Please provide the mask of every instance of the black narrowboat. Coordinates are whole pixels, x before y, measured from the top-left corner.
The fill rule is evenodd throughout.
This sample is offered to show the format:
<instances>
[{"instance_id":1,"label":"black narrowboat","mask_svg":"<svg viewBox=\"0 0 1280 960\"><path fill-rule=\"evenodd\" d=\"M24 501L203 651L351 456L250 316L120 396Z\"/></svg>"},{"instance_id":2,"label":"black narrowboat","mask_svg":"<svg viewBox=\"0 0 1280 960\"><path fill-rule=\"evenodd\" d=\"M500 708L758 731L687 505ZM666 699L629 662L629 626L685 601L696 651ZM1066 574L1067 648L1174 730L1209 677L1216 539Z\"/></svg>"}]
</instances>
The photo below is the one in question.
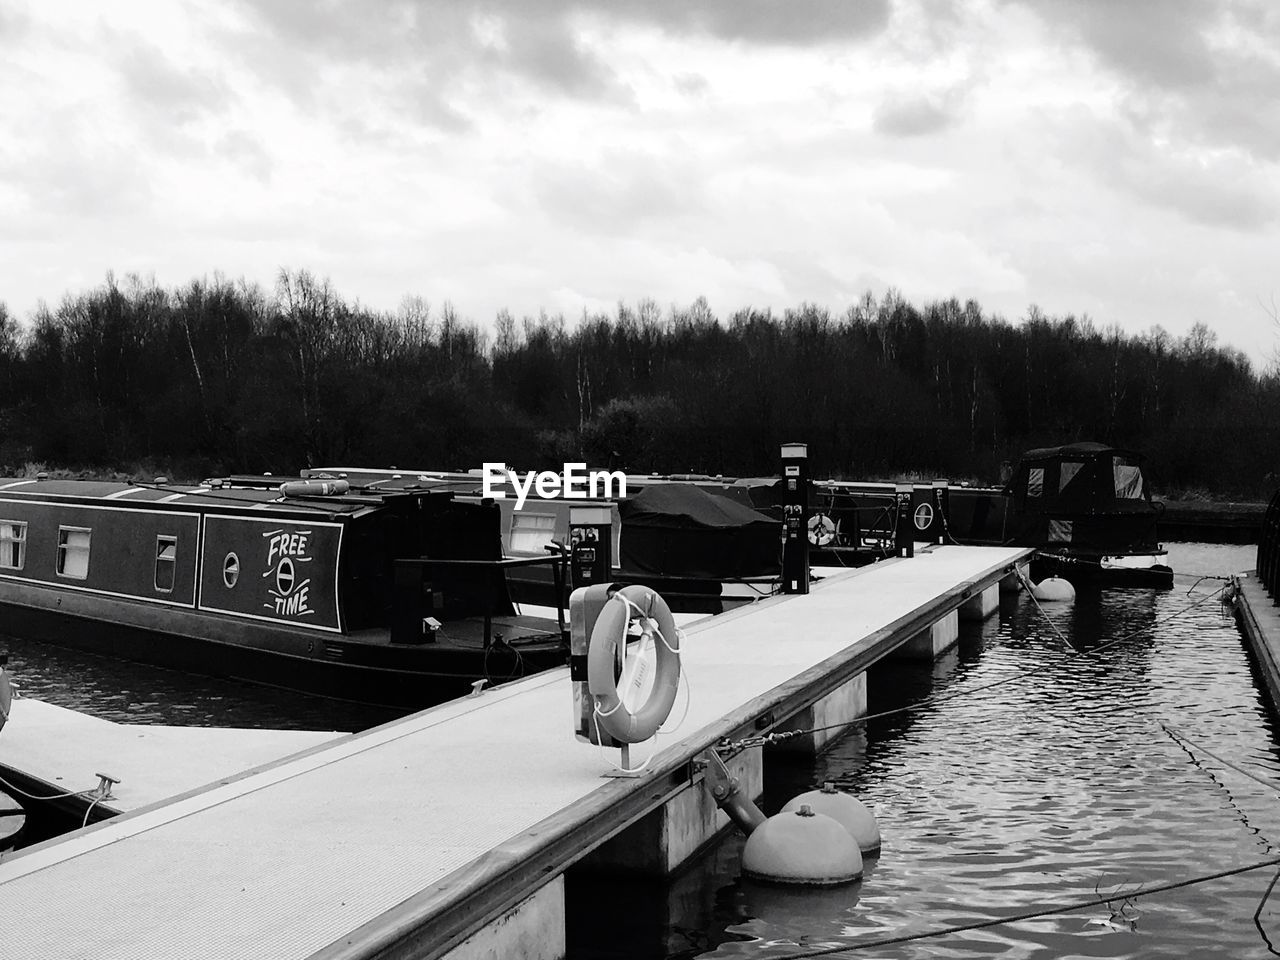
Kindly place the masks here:
<instances>
[{"instance_id":1,"label":"black narrowboat","mask_svg":"<svg viewBox=\"0 0 1280 960\"><path fill-rule=\"evenodd\" d=\"M476 679L499 682L566 662L562 623L517 615L506 587L506 568L517 562L503 557L500 509L491 501L462 502L449 493L423 490L352 491L347 483L256 477L212 480L196 485L18 478L0 480L0 607L8 636L37 639L155 665L273 685L340 699L414 709L467 693ZM550 555L518 562L560 564Z\"/></svg>"}]
</instances>

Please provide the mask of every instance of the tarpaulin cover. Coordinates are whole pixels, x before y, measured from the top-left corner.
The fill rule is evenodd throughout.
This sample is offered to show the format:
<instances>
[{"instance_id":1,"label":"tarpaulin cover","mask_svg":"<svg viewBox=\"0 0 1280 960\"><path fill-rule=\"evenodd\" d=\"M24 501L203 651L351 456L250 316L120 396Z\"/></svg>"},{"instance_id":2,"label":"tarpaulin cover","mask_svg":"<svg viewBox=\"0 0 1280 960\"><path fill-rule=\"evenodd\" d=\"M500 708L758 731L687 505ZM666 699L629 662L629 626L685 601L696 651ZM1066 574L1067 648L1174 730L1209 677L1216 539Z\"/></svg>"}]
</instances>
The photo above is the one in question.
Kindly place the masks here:
<instances>
[{"instance_id":1,"label":"tarpaulin cover","mask_svg":"<svg viewBox=\"0 0 1280 960\"><path fill-rule=\"evenodd\" d=\"M688 577L724 580L745 577L777 575L780 571L781 522L726 496L716 495L689 484L665 484L649 486L618 505L622 524L621 565L623 572L668 577Z\"/></svg>"}]
</instances>

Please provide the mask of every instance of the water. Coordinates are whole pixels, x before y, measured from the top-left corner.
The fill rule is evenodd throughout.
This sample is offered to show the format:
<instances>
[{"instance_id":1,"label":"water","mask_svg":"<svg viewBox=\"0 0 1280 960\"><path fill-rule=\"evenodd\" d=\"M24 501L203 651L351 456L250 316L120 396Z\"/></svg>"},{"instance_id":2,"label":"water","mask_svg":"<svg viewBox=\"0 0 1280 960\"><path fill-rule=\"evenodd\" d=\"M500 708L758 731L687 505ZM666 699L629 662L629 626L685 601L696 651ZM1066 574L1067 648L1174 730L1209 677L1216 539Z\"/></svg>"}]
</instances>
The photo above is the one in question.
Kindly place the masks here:
<instances>
[{"instance_id":1,"label":"water","mask_svg":"<svg viewBox=\"0 0 1280 960\"><path fill-rule=\"evenodd\" d=\"M1220 584L1181 579L1175 591L1101 591L1069 605L1046 605L1053 627L1025 594L1003 603L999 616L980 626L962 626L961 646L933 665L891 665L872 672L869 709L877 712L936 698L921 708L873 721L816 761L790 767L767 761L765 811L828 779L874 806L885 846L860 883L831 890L799 892L739 880L741 840L732 837L669 884L602 883L570 874L568 889L570 956L576 959L640 957L781 958L844 943L899 937L1112 894L1112 905L864 952L875 957L1269 957L1251 918L1275 868L1135 900L1120 913L1126 891L1241 866L1280 855L1280 808L1276 791L1258 784L1192 748L1192 756L1159 726L1164 721L1193 741L1280 785L1280 742L1237 629L1209 596ZM11 637L11 669L28 695L125 722L361 730L394 716L386 711L126 664ZM1175 571L1224 573L1253 567L1253 547L1170 545ZM1280 889L1263 912L1263 926L1280 946ZM1087 650L1122 636L1129 639L1088 658L1074 655L1065 642ZM976 690L1038 668L1031 679Z\"/></svg>"}]
</instances>

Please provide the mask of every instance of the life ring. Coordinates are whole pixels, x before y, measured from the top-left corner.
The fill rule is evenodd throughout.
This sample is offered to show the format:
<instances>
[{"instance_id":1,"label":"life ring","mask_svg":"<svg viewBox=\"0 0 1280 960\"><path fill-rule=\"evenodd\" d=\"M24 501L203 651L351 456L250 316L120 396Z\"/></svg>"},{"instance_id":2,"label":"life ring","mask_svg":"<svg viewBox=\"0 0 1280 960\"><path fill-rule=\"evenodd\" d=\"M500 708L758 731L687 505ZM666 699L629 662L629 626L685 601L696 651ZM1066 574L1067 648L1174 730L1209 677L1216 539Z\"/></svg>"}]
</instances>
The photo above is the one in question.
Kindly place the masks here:
<instances>
[{"instance_id":1,"label":"life ring","mask_svg":"<svg viewBox=\"0 0 1280 960\"><path fill-rule=\"evenodd\" d=\"M655 591L640 585L631 585L618 590L600 612L591 633L588 654L588 691L595 700L595 719L601 728L616 740L626 743L638 743L650 739L669 715L675 700L679 683L680 661L676 625L666 602ZM615 677L615 667L620 651L625 648L629 626L636 619L641 620L643 632L656 633L656 672L650 693L645 704L633 714L621 700Z\"/></svg>"},{"instance_id":2,"label":"life ring","mask_svg":"<svg viewBox=\"0 0 1280 960\"><path fill-rule=\"evenodd\" d=\"M830 543L835 539L837 531L835 522L828 516L822 513L814 513L808 521L808 538L811 545L821 547Z\"/></svg>"},{"instance_id":3,"label":"life ring","mask_svg":"<svg viewBox=\"0 0 1280 960\"><path fill-rule=\"evenodd\" d=\"M6 671L0 666L0 728L2 730L10 714L13 693L10 679Z\"/></svg>"},{"instance_id":4,"label":"life ring","mask_svg":"<svg viewBox=\"0 0 1280 960\"><path fill-rule=\"evenodd\" d=\"M934 512L932 506L926 502L922 502L916 508L913 515L915 527L921 531L925 531L932 525L934 517Z\"/></svg>"}]
</instances>

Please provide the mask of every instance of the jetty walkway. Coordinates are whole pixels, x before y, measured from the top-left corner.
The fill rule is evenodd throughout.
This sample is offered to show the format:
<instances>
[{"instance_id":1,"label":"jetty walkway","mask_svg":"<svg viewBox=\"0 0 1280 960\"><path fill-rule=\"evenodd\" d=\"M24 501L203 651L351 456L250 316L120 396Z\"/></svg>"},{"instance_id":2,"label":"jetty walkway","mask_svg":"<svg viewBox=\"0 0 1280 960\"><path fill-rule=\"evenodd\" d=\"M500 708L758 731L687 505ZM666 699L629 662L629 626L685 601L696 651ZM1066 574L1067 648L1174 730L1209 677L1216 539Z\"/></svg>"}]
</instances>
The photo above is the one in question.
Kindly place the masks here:
<instances>
[{"instance_id":1,"label":"jetty walkway","mask_svg":"<svg viewBox=\"0 0 1280 960\"><path fill-rule=\"evenodd\" d=\"M999 588L1032 553L1026 549L947 546L827 577L806 595L776 597L689 625L681 647L689 707L682 720L683 692L643 776L608 777L619 755L574 739L568 668L553 670L328 743L11 855L0 863L0 919L4 955L33 960L176 958L303 958L563 956L564 871L574 864L605 870L673 869L710 841L725 822L704 788L698 758L721 741L759 732L854 722L866 709L866 667L893 652L931 657L955 641L959 612L989 616L997 606ZM758 792L761 760L758 746L730 759L730 767ZM816 751L831 734L796 739Z\"/></svg>"}]
</instances>

